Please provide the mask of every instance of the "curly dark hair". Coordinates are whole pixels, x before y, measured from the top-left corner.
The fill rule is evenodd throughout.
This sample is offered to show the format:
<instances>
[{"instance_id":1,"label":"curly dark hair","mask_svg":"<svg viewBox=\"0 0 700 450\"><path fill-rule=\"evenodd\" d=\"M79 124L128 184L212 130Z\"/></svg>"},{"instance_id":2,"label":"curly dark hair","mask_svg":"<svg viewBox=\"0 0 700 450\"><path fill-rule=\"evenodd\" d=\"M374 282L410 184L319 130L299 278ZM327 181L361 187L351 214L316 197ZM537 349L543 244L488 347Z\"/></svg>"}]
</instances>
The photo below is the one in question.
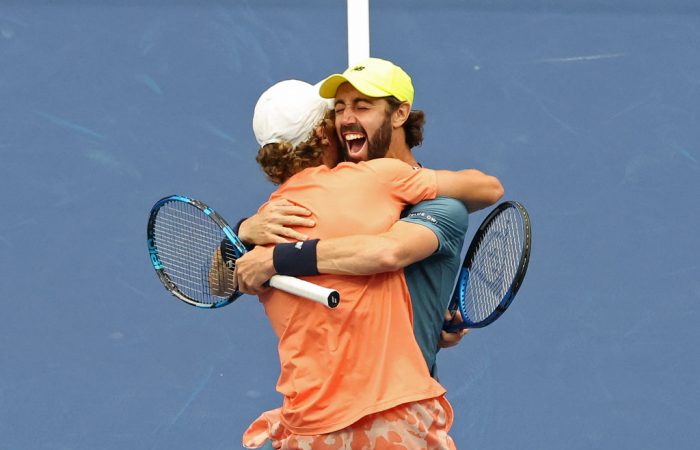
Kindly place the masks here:
<instances>
[{"instance_id":1,"label":"curly dark hair","mask_svg":"<svg viewBox=\"0 0 700 450\"><path fill-rule=\"evenodd\" d=\"M323 160L324 142L324 138L319 137L315 131L318 126L330 127L333 131L333 123L327 116L317 125L308 140L295 146L288 142L273 143L267 144L259 148L256 159L269 180L276 185L283 183L290 177L306 168L321 165Z\"/></svg>"},{"instance_id":2,"label":"curly dark hair","mask_svg":"<svg viewBox=\"0 0 700 450\"><path fill-rule=\"evenodd\" d=\"M409 117L403 125L405 133L405 141L409 148L413 148L421 145L423 140L423 127L425 123L425 115L423 111L419 110L413 110L409 113ZM391 114L397 109L402 102L394 97L385 97L389 105L388 113Z\"/></svg>"}]
</instances>

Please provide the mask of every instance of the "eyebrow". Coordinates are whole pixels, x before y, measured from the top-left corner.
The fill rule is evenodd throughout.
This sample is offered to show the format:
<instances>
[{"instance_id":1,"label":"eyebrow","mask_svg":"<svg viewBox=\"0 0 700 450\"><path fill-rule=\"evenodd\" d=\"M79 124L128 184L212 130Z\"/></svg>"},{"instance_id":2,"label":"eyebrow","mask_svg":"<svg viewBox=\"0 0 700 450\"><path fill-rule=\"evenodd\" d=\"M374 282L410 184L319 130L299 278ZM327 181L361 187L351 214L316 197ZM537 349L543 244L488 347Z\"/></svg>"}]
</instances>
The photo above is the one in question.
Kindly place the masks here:
<instances>
[{"instance_id":1,"label":"eyebrow","mask_svg":"<svg viewBox=\"0 0 700 450\"><path fill-rule=\"evenodd\" d=\"M374 104L374 98L371 97L359 96L354 98L349 102L352 104L356 104L363 101L369 103ZM341 104L345 105L345 101L338 99L335 100L335 105Z\"/></svg>"}]
</instances>

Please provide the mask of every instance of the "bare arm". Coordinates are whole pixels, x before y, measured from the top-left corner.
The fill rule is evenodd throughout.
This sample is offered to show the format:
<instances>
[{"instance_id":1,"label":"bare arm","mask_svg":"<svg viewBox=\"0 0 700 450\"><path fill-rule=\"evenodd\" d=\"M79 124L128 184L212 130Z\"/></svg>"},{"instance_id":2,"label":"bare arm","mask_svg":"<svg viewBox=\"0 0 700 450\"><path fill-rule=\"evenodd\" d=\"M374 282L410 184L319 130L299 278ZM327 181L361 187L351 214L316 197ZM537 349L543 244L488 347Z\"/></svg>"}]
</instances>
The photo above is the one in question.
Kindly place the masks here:
<instances>
[{"instance_id":1,"label":"bare arm","mask_svg":"<svg viewBox=\"0 0 700 450\"><path fill-rule=\"evenodd\" d=\"M397 270L429 256L437 250L439 243L436 235L428 228L418 224L397 221L388 232L377 235L358 235L320 240L316 248L317 266L319 273L350 275L366 275ZM273 263L273 247L257 247L237 260L236 269L236 276L239 288L243 293L256 294L261 292L263 283L276 273Z\"/></svg>"},{"instance_id":2,"label":"bare arm","mask_svg":"<svg viewBox=\"0 0 700 450\"><path fill-rule=\"evenodd\" d=\"M428 257L437 250L439 243L437 237L429 228L411 222L397 221L389 231L378 235L358 235L320 240L316 248L318 273L350 275L367 275L397 270ZM248 294L258 295L266 289L263 284L276 273L273 263L273 247L264 247L258 246L238 259L236 267L236 277L239 290ZM469 330L465 329L452 333L442 330L439 343L439 348L449 348L457 345ZM450 312L446 310L444 319L456 324L462 322L461 315L458 310L454 318Z\"/></svg>"},{"instance_id":3,"label":"bare arm","mask_svg":"<svg viewBox=\"0 0 700 450\"><path fill-rule=\"evenodd\" d=\"M360 235L337 238L320 241L317 247L317 266L320 273L350 275L365 275L393 271L400 269L429 256L437 250L439 244L437 236L429 228L409 222L397 221L388 232L377 235Z\"/></svg>"},{"instance_id":4,"label":"bare arm","mask_svg":"<svg viewBox=\"0 0 700 450\"><path fill-rule=\"evenodd\" d=\"M317 266L319 273L350 275L365 275L397 270L432 254L438 247L438 240L433 232L420 225L398 221L388 232L378 235L360 235L321 240L316 248ZM455 198L465 203L470 212L492 205L503 195L503 187L498 179L474 169L458 171L437 171L438 194ZM261 286L276 272L272 261L273 249L257 247L237 260L236 277L238 289L245 293L256 294L261 292ZM283 238L266 242L284 243L289 241Z\"/></svg>"},{"instance_id":5,"label":"bare arm","mask_svg":"<svg viewBox=\"0 0 700 450\"><path fill-rule=\"evenodd\" d=\"M473 212L495 204L504 195L504 190L498 178L485 174L477 169L465 169L467 170L456 171L436 170L438 190L438 195L450 197L460 200L466 205L469 212Z\"/></svg>"},{"instance_id":6,"label":"bare arm","mask_svg":"<svg viewBox=\"0 0 700 450\"><path fill-rule=\"evenodd\" d=\"M278 200L269 203L265 209L242 222L238 231L239 238L247 244L263 245L307 240L308 236L290 227L313 227L316 223L310 218L311 212L286 200ZM459 171L436 170L439 195L455 198L465 203L470 213L492 205L502 197L504 190L499 180L476 169L468 169Z\"/></svg>"}]
</instances>

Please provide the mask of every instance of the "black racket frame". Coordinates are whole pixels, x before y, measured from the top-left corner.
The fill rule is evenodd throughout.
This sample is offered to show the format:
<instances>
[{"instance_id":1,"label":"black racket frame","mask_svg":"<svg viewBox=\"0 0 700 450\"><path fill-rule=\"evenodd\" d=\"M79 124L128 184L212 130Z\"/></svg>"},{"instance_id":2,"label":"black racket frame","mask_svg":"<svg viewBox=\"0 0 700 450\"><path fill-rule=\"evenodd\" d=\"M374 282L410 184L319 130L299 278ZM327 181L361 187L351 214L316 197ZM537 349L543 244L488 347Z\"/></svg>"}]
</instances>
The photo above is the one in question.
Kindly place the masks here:
<instances>
[{"instance_id":1,"label":"black racket frame","mask_svg":"<svg viewBox=\"0 0 700 450\"><path fill-rule=\"evenodd\" d=\"M451 332L466 328L482 328L492 323L504 313L512 302L520 288L526 274L530 259L531 245L531 224L529 214L526 209L520 202L509 200L501 203L492 210L483 221L473 237L464 259L449 308L453 313L458 309L466 319L466 312L463 302L468 282L469 274L475 254L495 218L509 208L515 208L520 214L523 220L523 231L524 235L523 250L515 276L506 294L492 313L484 319L476 323L467 318L463 324L455 325L445 324L444 329Z\"/></svg>"}]
</instances>

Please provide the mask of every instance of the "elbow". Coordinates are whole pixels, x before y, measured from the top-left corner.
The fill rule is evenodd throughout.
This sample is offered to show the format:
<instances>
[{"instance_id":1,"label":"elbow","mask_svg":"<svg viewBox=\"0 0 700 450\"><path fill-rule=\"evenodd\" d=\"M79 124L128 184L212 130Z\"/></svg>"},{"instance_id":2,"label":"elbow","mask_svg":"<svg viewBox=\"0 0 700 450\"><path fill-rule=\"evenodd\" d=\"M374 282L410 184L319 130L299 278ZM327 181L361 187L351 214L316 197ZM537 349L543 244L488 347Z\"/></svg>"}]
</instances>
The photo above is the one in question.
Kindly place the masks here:
<instances>
[{"instance_id":1,"label":"elbow","mask_svg":"<svg viewBox=\"0 0 700 450\"><path fill-rule=\"evenodd\" d=\"M499 200L502 198L505 192L504 188L500 181L495 177L490 177L493 179L491 180L492 186L490 192L490 198L491 204L495 204Z\"/></svg>"},{"instance_id":2,"label":"elbow","mask_svg":"<svg viewBox=\"0 0 700 450\"><path fill-rule=\"evenodd\" d=\"M483 184L478 196L471 201L465 203L469 212L474 212L493 205L501 199L505 192L504 188L500 181L495 176L486 176Z\"/></svg>"},{"instance_id":3,"label":"elbow","mask_svg":"<svg viewBox=\"0 0 700 450\"><path fill-rule=\"evenodd\" d=\"M399 248L392 245L385 248L376 256L377 272L391 272L396 271L404 267L402 255Z\"/></svg>"}]
</instances>

